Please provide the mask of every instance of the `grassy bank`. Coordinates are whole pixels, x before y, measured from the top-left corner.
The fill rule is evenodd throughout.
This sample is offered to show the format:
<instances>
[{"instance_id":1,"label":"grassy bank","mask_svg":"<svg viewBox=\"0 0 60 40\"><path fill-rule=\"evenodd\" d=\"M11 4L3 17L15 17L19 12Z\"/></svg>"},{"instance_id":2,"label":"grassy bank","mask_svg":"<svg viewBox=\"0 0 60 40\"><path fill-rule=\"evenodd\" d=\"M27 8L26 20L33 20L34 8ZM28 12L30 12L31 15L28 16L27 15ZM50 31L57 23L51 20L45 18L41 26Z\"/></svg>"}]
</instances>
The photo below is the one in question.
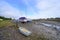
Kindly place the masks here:
<instances>
[{"instance_id":1,"label":"grassy bank","mask_svg":"<svg viewBox=\"0 0 60 40\"><path fill-rule=\"evenodd\" d=\"M15 25L10 21L12 20L3 20L1 21L0 22L0 28L7 27L5 26L10 26Z\"/></svg>"}]
</instances>

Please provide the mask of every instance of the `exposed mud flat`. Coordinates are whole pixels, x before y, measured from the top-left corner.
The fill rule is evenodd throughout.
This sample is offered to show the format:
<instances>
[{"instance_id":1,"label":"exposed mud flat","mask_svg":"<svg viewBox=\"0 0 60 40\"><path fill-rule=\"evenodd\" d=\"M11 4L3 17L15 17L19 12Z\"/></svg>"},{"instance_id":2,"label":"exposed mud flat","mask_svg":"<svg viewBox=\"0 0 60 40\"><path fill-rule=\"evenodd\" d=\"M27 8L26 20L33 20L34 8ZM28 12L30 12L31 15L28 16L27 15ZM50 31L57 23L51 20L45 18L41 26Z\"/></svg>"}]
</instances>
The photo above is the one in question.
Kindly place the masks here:
<instances>
[{"instance_id":1,"label":"exposed mud flat","mask_svg":"<svg viewBox=\"0 0 60 40\"><path fill-rule=\"evenodd\" d=\"M54 23L50 21L48 23L47 21L43 21L43 22L39 21L37 21L39 22L35 21L31 23L27 23L23 24L19 23L18 22L19 26L24 27L33 32L34 33L38 34L39 35L44 34L47 38L51 38L51 40L60 40L60 31L59 31L52 27L55 27L51 25L53 24L54 26ZM42 23L44 22L45 24L46 23L48 24L43 25ZM57 23L55 23L56 25L57 25ZM50 22L50 25L49 23ZM48 26L48 27L47 28L47 26ZM56 26L56 27L57 27L57 26Z\"/></svg>"},{"instance_id":2,"label":"exposed mud flat","mask_svg":"<svg viewBox=\"0 0 60 40\"><path fill-rule=\"evenodd\" d=\"M42 24L43 23L47 23L54 24L54 22L57 26L57 22L45 21L35 21L28 23L24 23L24 24L19 22L18 24L17 22L18 26L17 24L18 27L12 26L2 28L1 30L0 28L0 40L44 40L42 39L44 38L40 39L43 34L46 40L60 40L60 31L57 30L53 28L48 27ZM18 28L19 27L23 27L31 31L32 33L32 35L31 35L27 37L26 37L20 33L19 34ZM48 26L50 26L49 24Z\"/></svg>"}]
</instances>

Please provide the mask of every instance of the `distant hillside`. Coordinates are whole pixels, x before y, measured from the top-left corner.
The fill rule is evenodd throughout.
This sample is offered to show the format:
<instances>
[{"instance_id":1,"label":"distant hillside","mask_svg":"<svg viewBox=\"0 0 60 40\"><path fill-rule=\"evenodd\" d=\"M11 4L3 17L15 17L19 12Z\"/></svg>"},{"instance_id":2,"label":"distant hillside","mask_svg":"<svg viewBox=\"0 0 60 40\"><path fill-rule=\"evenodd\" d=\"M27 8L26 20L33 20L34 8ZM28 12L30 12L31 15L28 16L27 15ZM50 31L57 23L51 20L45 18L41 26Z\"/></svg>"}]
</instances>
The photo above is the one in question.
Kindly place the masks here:
<instances>
[{"instance_id":1,"label":"distant hillside","mask_svg":"<svg viewBox=\"0 0 60 40\"><path fill-rule=\"evenodd\" d=\"M40 20L45 21L53 21L60 22L60 17L56 17L58 18L52 18L40 19L36 19L32 21L42 21Z\"/></svg>"},{"instance_id":2,"label":"distant hillside","mask_svg":"<svg viewBox=\"0 0 60 40\"><path fill-rule=\"evenodd\" d=\"M60 18L47 18L47 20L54 21L60 22Z\"/></svg>"}]
</instances>

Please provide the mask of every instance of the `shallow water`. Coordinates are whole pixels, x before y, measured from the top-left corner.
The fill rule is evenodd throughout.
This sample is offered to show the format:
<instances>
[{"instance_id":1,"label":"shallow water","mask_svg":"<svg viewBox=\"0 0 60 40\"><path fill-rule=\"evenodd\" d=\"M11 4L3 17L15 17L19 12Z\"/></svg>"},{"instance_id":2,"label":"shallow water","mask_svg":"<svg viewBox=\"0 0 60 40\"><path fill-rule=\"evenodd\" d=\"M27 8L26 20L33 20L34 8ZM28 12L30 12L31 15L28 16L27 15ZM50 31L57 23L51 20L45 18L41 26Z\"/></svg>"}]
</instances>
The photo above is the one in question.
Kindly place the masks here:
<instances>
[{"instance_id":1,"label":"shallow water","mask_svg":"<svg viewBox=\"0 0 60 40\"><path fill-rule=\"evenodd\" d=\"M53 26L50 24L42 23L43 25L48 26Z\"/></svg>"},{"instance_id":2,"label":"shallow water","mask_svg":"<svg viewBox=\"0 0 60 40\"><path fill-rule=\"evenodd\" d=\"M60 31L60 26L58 25L50 24L46 23L42 23L43 25L49 27L54 28Z\"/></svg>"}]
</instances>

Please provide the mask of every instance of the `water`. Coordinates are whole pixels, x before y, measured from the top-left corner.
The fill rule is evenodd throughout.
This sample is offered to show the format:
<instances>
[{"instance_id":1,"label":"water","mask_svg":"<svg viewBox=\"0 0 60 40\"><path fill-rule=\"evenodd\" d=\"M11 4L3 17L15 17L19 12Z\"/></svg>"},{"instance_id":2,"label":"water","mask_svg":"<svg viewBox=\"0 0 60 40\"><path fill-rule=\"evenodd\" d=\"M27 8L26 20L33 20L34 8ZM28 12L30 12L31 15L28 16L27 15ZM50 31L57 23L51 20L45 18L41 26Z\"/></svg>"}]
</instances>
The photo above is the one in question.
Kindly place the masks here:
<instances>
[{"instance_id":1,"label":"water","mask_svg":"<svg viewBox=\"0 0 60 40\"><path fill-rule=\"evenodd\" d=\"M43 23L41 23L45 26L51 27L52 25L51 24Z\"/></svg>"},{"instance_id":2,"label":"water","mask_svg":"<svg viewBox=\"0 0 60 40\"><path fill-rule=\"evenodd\" d=\"M60 31L60 26L58 25L51 24L45 23L41 23L45 26L50 27L55 29L59 31Z\"/></svg>"},{"instance_id":3,"label":"water","mask_svg":"<svg viewBox=\"0 0 60 40\"><path fill-rule=\"evenodd\" d=\"M60 31L60 26L55 26L56 29Z\"/></svg>"}]
</instances>

